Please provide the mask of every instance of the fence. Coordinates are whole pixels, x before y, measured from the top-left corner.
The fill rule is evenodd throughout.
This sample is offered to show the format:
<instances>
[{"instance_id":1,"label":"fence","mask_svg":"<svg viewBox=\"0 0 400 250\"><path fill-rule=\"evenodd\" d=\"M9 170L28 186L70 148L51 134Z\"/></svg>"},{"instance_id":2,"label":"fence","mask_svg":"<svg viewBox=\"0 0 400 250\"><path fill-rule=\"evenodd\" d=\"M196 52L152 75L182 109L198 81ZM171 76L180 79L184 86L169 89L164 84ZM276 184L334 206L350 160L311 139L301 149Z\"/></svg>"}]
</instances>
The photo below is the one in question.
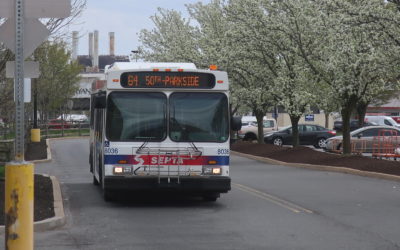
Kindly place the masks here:
<instances>
[{"instance_id":1,"label":"fence","mask_svg":"<svg viewBox=\"0 0 400 250\"><path fill-rule=\"evenodd\" d=\"M75 122L71 123L67 122L63 122L59 123L49 122L50 123L43 124L38 127L41 129L41 137L46 139L49 138L59 137L74 136L88 136L89 134L89 123L87 122Z\"/></svg>"},{"instance_id":2,"label":"fence","mask_svg":"<svg viewBox=\"0 0 400 250\"><path fill-rule=\"evenodd\" d=\"M41 137L44 139L57 137L76 136L89 136L89 122L73 122L73 123L60 121L61 123L57 123L50 121L50 122L39 125L41 132ZM14 127L11 125L6 126L0 126L0 140L7 140L14 139L15 131ZM26 136L26 142L30 141L30 129L33 125L27 125Z\"/></svg>"},{"instance_id":3,"label":"fence","mask_svg":"<svg viewBox=\"0 0 400 250\"><path fill-rule=\"evenodd\" d=\"M0 165L4 165L6 161L7 162L8 162L12 160L14 147L14 140L0 140Z\"/></svg>"},{"instance_id":4,"label":"fence","mask_svg":"<svg viewBox=\"0 0 400 250\"><path fill-rule=\"evenodd\" d=\"M365 152L366 152L366 148L367 142L366 140L351 140L350 143L351 153L354 154L361 154ZM332 151L338 153L343 153L343 147L342 143L343 143L342 139L335 139L333 140L332 141Z\"/></svg>"},{"instance_id":5,"label":"fence","mask_svg":"<svg viewBox=\"0 0 400 250\"><path fill-rule=\"evenodd\" d=\"M373 149L372 156L376 158L394 158L395 160L400 157L400 153L398 149L400 145L400 138L398 135L397 131L391 130L380 130L378 136L375 136L373 142Z\"/></svg>"}]
</instances>

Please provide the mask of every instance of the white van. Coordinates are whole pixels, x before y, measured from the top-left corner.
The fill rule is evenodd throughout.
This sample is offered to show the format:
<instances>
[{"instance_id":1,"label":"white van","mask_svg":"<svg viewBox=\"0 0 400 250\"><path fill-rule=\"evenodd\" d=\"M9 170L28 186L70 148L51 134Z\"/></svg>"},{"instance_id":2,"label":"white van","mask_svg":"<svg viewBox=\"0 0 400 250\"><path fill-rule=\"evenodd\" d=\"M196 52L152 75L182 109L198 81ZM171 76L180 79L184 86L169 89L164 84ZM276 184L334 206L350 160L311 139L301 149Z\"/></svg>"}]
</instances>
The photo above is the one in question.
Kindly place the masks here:
<instances>
[{"instance_id":1,"label":"white van","mask_svg":"<svg viewBox=\"0 0 400 250\"><path fill-rule=\"evenodd\" d=\"M243 116L242 119L242 125L241 130L238 131L238 134L239 138L246 140L257 140L258 136L258 126L257 121L255 116ZM267 119L264 115L263 120L263 133L271 132L276 130L276 123L275 119Z\"/></svg>"},{"instance_id":2,"label":"white van","mask_svg":"<svg viewBox=\"0 0 400 250\"><path fill-rule=\"evenodd\" d=\"M378 125L383 125L392 126L398 128L400 128L400 126L392 117L388 116L365 116L364 122L370 122L375 123Z\"/></svg>"},{"instance_id":3,"label":"white van","mask_svg":"<svg viewBox=\"0 0 400 250\"><path fill-rule=\"evenodd\" d=\"M255 116L242 116L241 120L242 122L242 126L253 125L257 125L257 120ZM265 120L266 122L267 118L265 115L263 118L264 122Z\"/></svg>"}]
</instances>

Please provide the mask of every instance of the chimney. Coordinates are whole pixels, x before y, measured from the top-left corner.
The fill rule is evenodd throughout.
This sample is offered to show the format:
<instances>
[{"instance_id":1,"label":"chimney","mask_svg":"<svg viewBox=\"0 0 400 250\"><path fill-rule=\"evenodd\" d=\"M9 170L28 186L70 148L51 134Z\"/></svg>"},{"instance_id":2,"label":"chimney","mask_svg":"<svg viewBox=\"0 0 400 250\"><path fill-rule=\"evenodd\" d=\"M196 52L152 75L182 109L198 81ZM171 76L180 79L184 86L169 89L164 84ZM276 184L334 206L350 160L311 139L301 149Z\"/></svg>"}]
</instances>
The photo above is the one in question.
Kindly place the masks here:
<instances>
[{"instance_id":1,"label":"chimney","mask_svg":"<svg viewBox=\"0 0 400 250\"><path fill-rule=\"evenodd\" d=\"M89 57L92 58L93 56L93 32L90 32L89 35L89 48L88 46L89 50Z\"/></svg>"},{"instance_id":2,"label":"chimney","mask_svg":"<svg viewBox=\"0 0 400 250\"><path fill-rule=\"evenodd\" d=\"M114 32L109 32L109 52L110 56L114 56L115 54L115 36Z\"/></svg>"},{"instance_id":3,"label":"chimney","mask_svg":"<svg viewBox=\"0 0 400 250\"><path fill-rule=\"evenodd\" d=\"M94 32L94 40L93 62L93 67L95 71L98 71L99 67L99 33L96 29Z\"/></svg>"},{"instance_id":4,"label":"chimney","mask_svg":"<svg viewBox=\"0 0 400 250\"><path fill-rule=\"evenodd\" d=\"M78 56L78 38L79 40L78 35L79 35L78 31L73 31L72 34L72 60L77 60Z\"/></svg>"}]
</instances>

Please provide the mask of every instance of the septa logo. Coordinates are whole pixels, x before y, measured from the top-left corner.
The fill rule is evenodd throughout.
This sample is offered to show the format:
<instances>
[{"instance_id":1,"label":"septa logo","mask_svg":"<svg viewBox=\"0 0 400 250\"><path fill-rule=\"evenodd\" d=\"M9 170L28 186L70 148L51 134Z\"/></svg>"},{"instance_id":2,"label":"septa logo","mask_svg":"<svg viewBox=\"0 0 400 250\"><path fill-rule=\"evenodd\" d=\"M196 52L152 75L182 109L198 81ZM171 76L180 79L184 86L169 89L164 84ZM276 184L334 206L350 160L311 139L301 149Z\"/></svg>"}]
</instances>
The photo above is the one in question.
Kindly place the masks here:
<instances>
[{"instance_id":1,"label":"septa logo","mask_svg":"<svg viewBox=\"0 0 400 250\"><path fill-rule=\"evenodd\" d=\"M142 166L144 162L144 160L138 155L134 157L134 160L139 163L135 164L136 165Z\"/></svg>"}]
</instances>

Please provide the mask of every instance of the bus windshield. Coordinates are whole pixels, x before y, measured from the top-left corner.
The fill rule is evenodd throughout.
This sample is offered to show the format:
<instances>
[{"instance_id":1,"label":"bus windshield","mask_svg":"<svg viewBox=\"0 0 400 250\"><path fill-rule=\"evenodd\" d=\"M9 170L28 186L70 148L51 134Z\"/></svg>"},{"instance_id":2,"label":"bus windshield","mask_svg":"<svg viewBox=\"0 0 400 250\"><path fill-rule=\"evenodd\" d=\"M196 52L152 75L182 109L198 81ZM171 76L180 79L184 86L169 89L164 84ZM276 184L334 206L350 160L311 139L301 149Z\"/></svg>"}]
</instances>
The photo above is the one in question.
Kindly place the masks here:
<instances>
[{"instance_id":1,"label":"bus windshield","mask_svg":"<svg viewBox=\"0 0 400 250\"><path fill-rule=\"evenodd\" d=\"M127 92L114 92L109 95L107 105L107 112L106 135L109 140L114 141L161 141L165 139L166 135L166 116L167 98L165 94L161 93Z\"/></svg>"},{"instance_id":2,"label":"bus windshield","mask_svg":"<svg viewBox=\"0 0 400 250\"><path fill-rule=\"evenodd\" d=\"M163 141L167 135L167 114L169 111L169 136L172 141L181 142L225 142L229 137L229 126L228 101L226 95L221 93L199 93L177 92L170 95L169 100L169 105L167 105L167 98L165 94L161 93L133 92L113 92L108 96L107 109L106 135L109 141Z\"/></svg>"},{"instance_id":3,"label":"bus windshield","mask_svg":"<svg viewBox=\"0 0 400 250\"><path fill-rule=\"evenodd\" d=\"M226 95L219 93L194 93L179 92L171 94L169 105L170 118L169 135L172 140L178 142L225 142L229 136L228 101Z\"/></svg>"}]
</instances>

